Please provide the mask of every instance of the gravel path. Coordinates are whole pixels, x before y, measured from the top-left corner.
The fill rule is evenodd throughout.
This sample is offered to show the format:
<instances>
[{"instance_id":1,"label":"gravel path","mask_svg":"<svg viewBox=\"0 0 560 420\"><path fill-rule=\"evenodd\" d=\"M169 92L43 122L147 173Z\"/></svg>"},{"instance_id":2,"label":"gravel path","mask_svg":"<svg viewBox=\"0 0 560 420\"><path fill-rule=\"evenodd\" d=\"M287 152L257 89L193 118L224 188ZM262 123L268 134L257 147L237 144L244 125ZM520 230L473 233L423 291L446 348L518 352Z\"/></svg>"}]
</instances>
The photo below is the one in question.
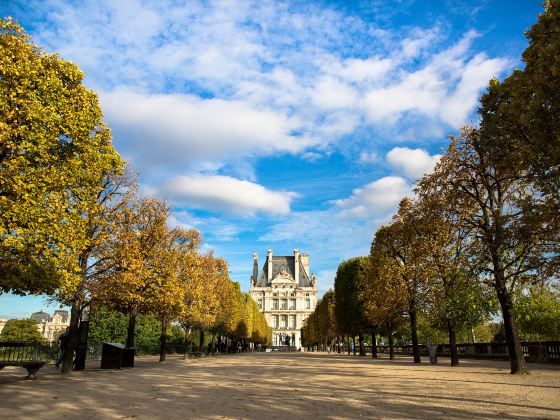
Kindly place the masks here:
<instances>
[{"instance_id":1,"label":"gravel path","mask_svg":"<svg viewBox=\"0 0 560 420\"><path fill-rule=\"evenodd\" d=\"M63 377L51 366L44 366L35 381L24 381L25 370L21 368L7 368L0 372L0 418L82 419L135 417L145 419L203 418L207 419L230 418L272 419L277 418L472 418L560 418L560 365L530 365L531 375L510 376L507 362L461 361L461 366L454 368L447 366L445 358L437 365L413 365L409 358L375 360L336 354L284 353L255 353L188 360L173 357L161 365L155 358L137 358L136 368L117 371L90 369Z\"/></svg>"}]
</instances>

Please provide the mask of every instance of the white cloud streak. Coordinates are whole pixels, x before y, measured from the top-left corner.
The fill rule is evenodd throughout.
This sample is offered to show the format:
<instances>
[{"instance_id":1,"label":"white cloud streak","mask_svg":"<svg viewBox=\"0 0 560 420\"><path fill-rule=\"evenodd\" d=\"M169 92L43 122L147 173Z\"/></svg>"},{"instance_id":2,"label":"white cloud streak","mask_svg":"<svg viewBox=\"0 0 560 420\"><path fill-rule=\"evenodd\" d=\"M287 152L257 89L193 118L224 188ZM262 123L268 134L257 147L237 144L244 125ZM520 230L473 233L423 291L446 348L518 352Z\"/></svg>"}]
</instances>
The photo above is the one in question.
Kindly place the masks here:
<instances>
[{"instance_id":1,"label":"white cloud streak","mask_svg":"<svg viewBox=\"0 0 560 420\"><path fill-rule=\"evenodd\" d=\"M419 178L424 174L432 172L435 166L441 157L442 156L438 154L431 156L426 150L420 149L413 149L406 147L396 147L387 153L387 160L390 166L398 173L413 179Z\"/></svg>"},{"instance_id":2,"label":"white cloud streak","mask_svg":"<svg viewBox=\"0 0 560 420\"><path fill-rule=\"evenodd\" d=\"M275 215L286 214L290 212L290 203L298 194L293 192L269 190L259 184L234 178L228 176L214 175L191 174L176 177L166 182L158 193L164 197L173 200L177 205L244 215L253 215L258 212Z\"/></svg>"}]
</instances>

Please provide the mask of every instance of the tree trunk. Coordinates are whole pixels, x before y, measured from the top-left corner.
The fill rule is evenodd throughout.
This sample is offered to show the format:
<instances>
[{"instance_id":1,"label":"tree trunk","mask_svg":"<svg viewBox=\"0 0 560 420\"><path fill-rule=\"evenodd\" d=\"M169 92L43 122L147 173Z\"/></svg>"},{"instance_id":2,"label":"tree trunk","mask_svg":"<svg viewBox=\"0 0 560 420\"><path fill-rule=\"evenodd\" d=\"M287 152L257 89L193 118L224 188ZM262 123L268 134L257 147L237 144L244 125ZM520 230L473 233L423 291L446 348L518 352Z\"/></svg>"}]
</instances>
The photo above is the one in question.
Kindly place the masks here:
<instances>
[{"instance_id":1,"label":"tree trunk","mask_svg":"<svg viewBox=\"0 0 560 420\"><path fill-rule=\"evenodd\" d=\"M163 314L161 324L160 346L160 353L159 362L165 362L166 356L165 352L166 348L166 342L167 336L166 337L167 324L167 316Z\"/></svg>"},{"instance_id":2,"label":"tree trunk","mask_svg":"<svg viewBox=\"0 0 560 420\"><path fill-rule=\"evenodd\" d=\"M448 330L450 347L451 357L451 366L458 366L459 364L459 360L457 348L456 337L456 331L455 326L452 320L448 319Z\"/></svg>"},{"instance_id":3,"label":"tree trunk","mask_svg":"<svg viewBox=\"0 0 560 420\"><path fill-rule=\"evenodd\" d=\"M351 353L350 343L350 339L348 335L347 338L347 352L349 356Z\"/></svg>"},{"instance_id":4,"label":"tree trunk","mask_svg":"<svg viewBox=\"0 0 560 420\"><path fill-rule=\"evenodd\" d=\"M411 330L413 350L413 363L421 363L421 359L419 349L418 337L417 328L417 317L415 305L415 301L413 299L409 313L411 325Z\"/></svg>"},{"instance_id":5,"label":"tree trunk","mask_svg":"<svg viewBox=\"0 0 560 420\"><path fill-rule=\"evenodd\" d=\"M69 330L69 334L68 339L66 345L66 350L64 360L63 358L61 373L63 374L67 374L71 372L73 367L73 362L74 352L78 343L79 339L79 324L82 310L80 301L78 299L74 299L72 303Z\"/></svg>"},{"instance_id":6,"label":"tree trunk","mask_svg":"<svg viewBox=\"0 0 560 420\"><path fill-rule=\"evenodd\" d=\"M129 347L134 347L135 343L135 326L137 314L137 306L135 305L131 308L130 312L128 326L127 337L126 346Z\"/></svg>"},{"instance_id":7,"label":"tree trunk","mask_svg":"<svg viewBox=\"0 0 560 420\"><path fill-rule=\"evenodd\" d=\"M392 322L389 322L387 325L388 330L389 350L389 356L390 360L393 360L394 358L394 351L393 332L393 327Z\"/></svg>"},{"instance_id":8,"label":"tree trunk","mask_svg":"<svg viewBox=\"0 0 560 420\"><path fill-rule=\"evenodd\" d=\"M201 328L200 330L199 345L199 352L202 356L204 342L205 336L204 331L205 330Z\"/></svg>"},{"instance_id":9,"label":"tree trunk","mask_svg":"<svg viewBox=\"0 0 560 420\"><path fill-rule=\"evenodd\" d=\"M373 326L371 330L372 338L372 342L371 346L372 352L372 358L376 359L378 356L376 342L376 330Z\"/></svg>"},{"instance_id":10,"label":"tree trunk","mask_svg":"<svg viewBox=\"0 0 560 420\"><path fill-rule=\"evenodd\" d=\"M528 373L527 365L524 356L515 320L512 300L506 288L502 270L498 271L495 271L495 283L497 295L501 307L510 361L511 373L514 374L524 374Z\"/></svg>"},{"instance_id":11,"label":"tree trunk","mask_svg":"<svg viewBox=\"0 0 560 420\"><path fill-rule=\"evenodd\" d=\"M366 356L365 348L364 343L363 335L361 332L358 334L359 350L359 356Z\"/></svg>"},{"instance_id":12,"label":"tree trunk","mask_svg":"<svg viewBox=\"0 0 560 420\"><path fill-rule=\"evenodd\" d=\"M186 359L188 354L190 353L189 349L189 345L188 345L190 340L189 339L191 329L190 327L188 328L183 328L185 329L184 344L184 352L183 359Z\"/></svg>"}]
</instances>

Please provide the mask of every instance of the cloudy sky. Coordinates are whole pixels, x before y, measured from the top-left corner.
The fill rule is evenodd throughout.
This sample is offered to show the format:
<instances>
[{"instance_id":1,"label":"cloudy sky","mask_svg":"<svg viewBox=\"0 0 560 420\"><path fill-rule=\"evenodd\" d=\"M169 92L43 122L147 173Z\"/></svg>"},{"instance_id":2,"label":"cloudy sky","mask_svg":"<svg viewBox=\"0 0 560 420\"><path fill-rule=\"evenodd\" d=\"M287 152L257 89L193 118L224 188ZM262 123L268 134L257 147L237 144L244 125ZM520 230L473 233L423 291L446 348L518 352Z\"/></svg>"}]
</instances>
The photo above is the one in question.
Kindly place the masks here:
<instances>
[{"instance_id":1,"label":"cloudy sky","mask_svg":"<svg viewBox=\"0 0 560 420\"><path fill-rule=\"evenodd\" d=\"M85 84L99 93L106 121L113 130L115 148L140 174L144 192L169 200L174 209L172 223L200 229L205 239L204 247L229 260L232 279L247 290L252 267L252 253L257 251L263 264L268 247L277 255L291 255L294 248L310 254L311 270L317 274L321 294L331 286L337 266L342 259L367 254L375 228L388 220L417 177L432 169L450 135L466 124L477 124L476 103L491 77L502 78L521 64L520 55L527 44L523 34L541 11L541 0L339 1L160 0L156 1L114 0L11 0L0 2L0 16L12 16L49 52L58 52L63 58L77 63L86 75ZM25 316L47 305L39 298L19 298L8 295L0 296L0 316Z\"/></svg>"}]
</instances>

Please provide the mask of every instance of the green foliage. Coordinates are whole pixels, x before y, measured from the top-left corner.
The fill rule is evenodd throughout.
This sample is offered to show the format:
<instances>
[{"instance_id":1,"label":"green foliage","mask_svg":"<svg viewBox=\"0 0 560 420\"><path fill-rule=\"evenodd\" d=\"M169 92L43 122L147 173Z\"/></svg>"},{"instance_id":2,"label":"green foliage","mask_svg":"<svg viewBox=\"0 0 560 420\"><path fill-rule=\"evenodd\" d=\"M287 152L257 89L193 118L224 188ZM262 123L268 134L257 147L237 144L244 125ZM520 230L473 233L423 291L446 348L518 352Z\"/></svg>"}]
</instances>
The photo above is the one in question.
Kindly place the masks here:
<instances>
[{"instance_id":1,"label":"green foliage","mask_svg":"<svg viewBox=\"0 0 560 420\"><path fill-rule=\"evenodd\" d=\"M551 288L543 287L533 287L527 295L523 295L516 301L516 312L517 318L520 328L526 339L535 340L556 340L560 339L560 292Z\"/></svg>"},{"instance_id":2,"label":"green foliage","mask_svg":"<svg viewBox=\"0 0 560 420\"><path fill-rule=\"evenodd\" d=\"M104 307L98 307L92 314L88 340L92 343L115 342L126 343L129 315ZM158 345L161 332L161 320L157 315L149 314L139 314L136 319L135 340L135 345ZM168 335L172 331L170 325Z\"/></svg>"},{"instance_id":3,"label":"green foliage","mask_svg":"<svg viewBox=\"0 0 560 420\"><path fill-rule=\"evenodd\" d=\"M44 340L37 327L38 323L35 319L9 319L0 334L0 340L5 341L40 342Z\"/></svg>"},{"instance_id":4,"label":"green foliage","mask_svg":"<svg viewBox=\"0 0 560 420\"><path fill-rule=\"evenodd\" d=\"M338 268L334 283L335 297L334 315L336 322L337 333L347 335L357 335L358 333L366 330L368 324L364 318L362 305L358 298L358 286L361 276L363 276L367 263L367 257L357 257L341 262Z\"/></svg>"},{"instance_id":5,"label":"green foliage","mask_svg":"<svg viewBox=\"0 0 560 420\"><path fill-rule=\"evenodd\" d=\"M306 346L321 342L332 342L337 333L335 314L335 292L329 289L317 303L315 310L312 312L306 320L303 327L302 344Z\"/></svg>"},{"instance_id":6,"label":"green foliage","mask_svg":"<svg viewBox=\"0 0 560 420\"><path fill-rule=\"evenodd\" d=\"M103 307L96 307L92 312L89 326L88 341L92 343L114 342L125 343L128 323L128 316L120 312Z\"/></svg>"}]
</instances>

